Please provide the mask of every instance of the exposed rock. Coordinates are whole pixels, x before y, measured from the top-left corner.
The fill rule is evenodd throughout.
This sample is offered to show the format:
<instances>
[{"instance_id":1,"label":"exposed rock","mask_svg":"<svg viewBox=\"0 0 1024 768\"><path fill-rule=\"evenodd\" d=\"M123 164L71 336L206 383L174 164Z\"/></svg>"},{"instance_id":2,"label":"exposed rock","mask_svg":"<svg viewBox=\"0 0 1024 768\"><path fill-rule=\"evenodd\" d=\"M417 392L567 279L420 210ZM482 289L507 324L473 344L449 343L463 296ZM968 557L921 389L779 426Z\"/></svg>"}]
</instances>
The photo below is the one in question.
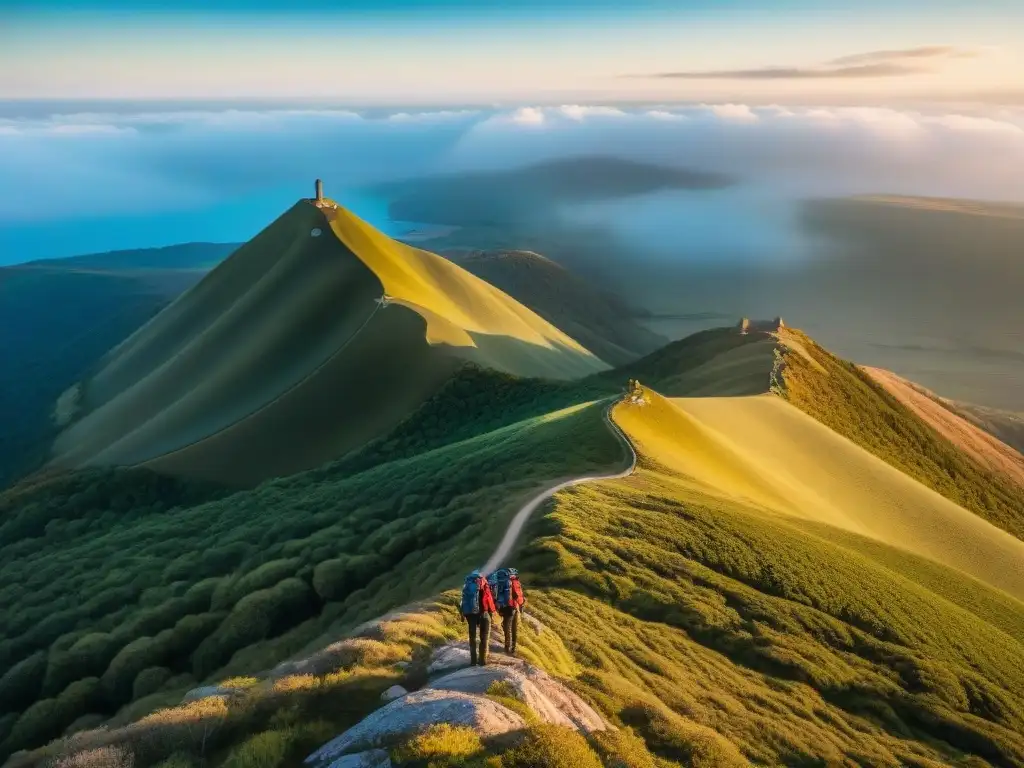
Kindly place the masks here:
<instances>
[{"instance_id":1,"label":"exposed rock","mask_svg":"<svg viewBox=\"0 0 1024 768\"><path fill-rule=\"evenodd\" d=\"M403 687L399 685L392 686L382 693L381 698L383 702L391 702L408 694L408 691Z\"/></svg>"},{"instance_id":2,"label":"exposed rock","mask_svg":"<svg viewBox=\"0 0 1024 768\"><path fill-rule=\"evenodd\" d=\"M380 746L433 724L442 723L472 727L483 739L521 729L525 724L520 716L500 704L484 697L457 692L426 689L411 693L380 708L306 758L307 763L316 764L331 761L348 752Z\"/></svg>"},{"instance_id":3,"label":"exposed rock","mask_svg":"<svg viewBox=\"0 0 1024 768\"><path fill-rule=\"evenodd\" d=\"M223 687L222 686L204 686L193 689L187 692L182 699L182 703L186 703L212 697L228 698L238 693L242 692L243 689L228 687Z\"/></svg>"},{"instance_id":4,"label":"exposed rock","mask_svg":"<svg viewBox=\"0 0 1024 768\"><path fill-rule=\"evenodd\" d=\"M429 676L433 676L470 666L470 659L469 646L467 640L443 645L434 652L427 670ZM515 660L504 655L503 642L494 637L493 629L489 645L488 664L514 664Z\"/></svg>"},{"instance_id":5,"label":"exposed rock","mask_svg":"<svg viewBox=\"0 0 1024 768\"><path fill-rule=\"evenodd\" d=\"M535 633L540 634L546 629L545 625L538 619L531 614L523 612L520 617L532 628Z\"/></svg>"},{"instance_id":6,"label":"exposed rock","mask_svg":"<svg viewBox=\"0 0 1024 768\"><path fill-rule=\"evenodd\" d=\"M395 667L402 670L406 670L410 667L410 663L407 661L399 661L395 663Z\"/></svg>"},{"instance_id":7,"label":"exposed rock","mask_svg":"<svg viewBox=\"0 0 1024 768\"><path fill-rule=\"evenodd\" d=\"M380 749L375 749L354 754L345 755L330 763L327 768L392 768L393 764L387 751Z\"/></svg>"},{"instance_id":8,"label":"exposed rock","mask_svg":"<svg viewBox=\"0 0 1024 768\"><path fill-rule=\"evenodd\" d=\"M609 729L608 725L595 710L577 695L542 670L522 661L509 659L509 663L465 668L451 673L437 679L428 684L427 689L455 691L482 695L496 682L508 683L517 693L519 698L545 722L578 730L587 733Z\"/></svg>"}]
</instances>

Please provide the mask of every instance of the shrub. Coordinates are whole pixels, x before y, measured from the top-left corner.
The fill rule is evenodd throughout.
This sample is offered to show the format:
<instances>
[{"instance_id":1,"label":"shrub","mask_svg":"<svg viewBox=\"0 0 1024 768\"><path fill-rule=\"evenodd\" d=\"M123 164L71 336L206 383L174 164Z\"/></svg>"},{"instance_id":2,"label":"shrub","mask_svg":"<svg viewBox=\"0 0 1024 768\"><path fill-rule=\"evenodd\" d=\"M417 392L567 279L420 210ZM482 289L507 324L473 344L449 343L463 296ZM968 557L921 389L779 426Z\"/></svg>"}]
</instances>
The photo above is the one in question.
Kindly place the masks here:
<instances>
[{"instance_id":1,"label":"shrub","mask_svg":"<svg viewBox=\"0 0 1024 768\"><path fill-rule=\"evenodd\" d=\"M60 710L56 699L51 698L38 701L30 706L19 716L3 746L5 751L9 753L49 741L59 735L63 729L59 719Z\"/></svg>"},{"instance_id":2,"label":"shrub","mask_svg":"<svg viewBox=\"0 0 1024 768\"><path fill-rule=\"evenodd\" d=\"M291 729L266 731L253 736L231 751L224 764L224 768L276 768L284 763L289 751L292 739L292 733Z\"/></svg>"},{"instance_id":3,"label":"shrub","mask_svg":"<svg viewBox=\"0 0 1024 768\"><path fill-rule=\"evenodd\" d=\"M392 751L392 759L398 766L428 764L432 766L462 765L466 759L479 754L484 750L479 736L473 728L443 723L429 727L399 747Z\"/></svg>"},{"instance_id":4,"label":"shrub","mask_svg":"<svg viewBox=\"0 0 1024 768\"><path fill-rule=\"evenodd\" d=\"M546 724L533 726L527 730L521 742L502 755L502 768L602 768L601 761L582 735L571 729Z\"/></svg>"},{"instance_id":5,"label":"shrub","mask_svg":"<svg viewBox=\"0 0 1024 768\"><path fill-rule=\"evenodd\" d=\"M229 609L240 599L249 594L259 590L272 587L290 576L294 576L300 565L300 560L296 558L269 561L237 578L223 579L212 594L211 609L216 610L224 610Z\"/></svg>"},{"instance_id":6,"label":"shrub","mask_svg":"<svg viewBox=\"0 0 1024 768\"><path fill-rule=\"evenodd\" d=\"M0 712L20 710L35 700L40 691L47 668L47 657L45 652L40 651L14 665L0 679Z\"/></svg>"},{"instance_id":7,"label":"shrub","mask_svg":"<svg viewBox=\"0 0 1024 768\"><path fill-rule=\"evenodd\" d=\"M158 691L172 676L171 671L164 667L149 667L140 672L136 677L133 684L132 695L132 699L138 699L149 695Z\"/></svg>"},{"instance_id":8,"label":"shrub","mask_svg":"<svg viewBox=\"0 0 1024 768\"><path fill-rule=\"evenodd\" d=\"M711 729L688 721L670 711L662 709L648 703L630 705L621 714L623 720L637 728L652 751L661 756L697 768L742 768L750 764L732 743Z\"/></svg>"},{"instance_id":9,"label":"shrub","mask_svg":"<svg viewBox=\"0 0 1024 768\"><path fill-rule=\"evenodd\" d=\"M295 624L310 613L313 605L310 589L304 582L294 578L284 580L271 589L260 590L244 597L236 604L234 609L215 631L201 643L193 656L193 667L196 677L201 680L226 663L236 651L271 636L285 621Z\"/></svg>"},{"instance_id":10,"label":"shrub","mask_svg":"<svg viewBox=\"0 0 1024 768\"><path fill-rule=\"evenodd\" d=\"M82 751L58 759L52 762L49 768L133 768L134 762L134 756L130 749L122 745L110 745Z\"/></svg>"},{"instance_id":11,"label":"shrub","mask_svg":"<svg viewBox=\"0 0 1024 768\"><path fill-rule=\"evenodd\" d=\"M64 652L51 651L43 686L43 695L53 695L61 691L70 683L81 678L101 675L107 667L117 651L117 640L107 633L92 633L82 637Z\"/></svg>"},{"instance_id":12,"label":"shrub","mask_svg":"<svg viewBox=\"0 0 1024 768\"><path fill-rule=\"evenodd\" d=\"M627 727L616 731L602 731L592 734L592 741L607 768L655 768L655 761L643 740L637 736L631 728Z\"/></svg>"},{"instance_id":13,"label":"shrub","mask_svg":"<svg viewBox=\"0 0 1024 768\"><path fill-rule=\"evenodd\" d=\"M160 662L161 649L153 637L140 637L122 648L113 659L101 679L104 692L112 704L120 704L130 698L136 677L147 667L155 666Z\"/></svg>"}]
</instances>

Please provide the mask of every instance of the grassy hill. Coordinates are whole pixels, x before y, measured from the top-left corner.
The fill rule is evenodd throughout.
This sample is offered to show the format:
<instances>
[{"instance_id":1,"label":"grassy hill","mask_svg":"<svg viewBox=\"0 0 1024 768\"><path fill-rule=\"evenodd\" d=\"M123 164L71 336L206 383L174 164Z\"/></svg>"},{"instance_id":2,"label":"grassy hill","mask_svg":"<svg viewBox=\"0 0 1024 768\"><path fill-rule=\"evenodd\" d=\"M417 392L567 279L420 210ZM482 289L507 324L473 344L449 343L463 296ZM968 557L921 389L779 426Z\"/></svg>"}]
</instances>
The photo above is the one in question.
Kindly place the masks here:
<instances>
[{"instance_id":1,"label":"grassy hill","mask_svg":"<svg viewBox=\"0 0 1024 768\"><path fill-rule=\"evenodd\" d=\"M528 251L495 250L452 253L452 259L469 271L500 289L576 339L603 360L613 365L621 365L653 352L669 341L645 328L636 321L637 311L630 308L617 296L598 289L560 265L538 254Z\"/></svg>"},{"instance_id":2,"label":"grassy hill","mask_svg":"<svg viewBox=\"0 0 1024 768\"><path fill-rule=\"evenodd\" d=\"M302 200L102 360L96 371L65 396L68 425L54 443L54 463L59 466L144 465L157 471L244 486L318 466L390 431L468 361L518 375L569 379L606 368L605 364L568 336L504 294L440 257L392 241L342 209L320 209ZM390 298L386 308L378 300L386 292Z\"/></svg>"},{"instance_id":3,"label":"grassy hill","mask_svg":"<svg viewBox=\"0 0 1024 768\"><path fill-rule=\"evenodd\" d=\"M0 609L22 618L0 638L0 701L22 702L0 719L7 752L105 721L111 726L12 759L12 766L36 766L74 746L125 744L138 768L222 765L273 768L290 765L379 705L379 696L390 684L419 685L428 649L460 634L450 587L492 550L519 503L558 478L622 467L621 447L601 416L627 376L647 384L643 405L622 401L611 412L638 452L638 469L632 476L563 490L530 523L515 558L524 575L531 613L545 628L524 627L523 654L569 684L623 730L610 741L528 731L519 744L479 742L466 752L454 737L434 743L433 763L408 757L414 745L391 745L404 764L525 768L536 765L649 766L833 765L934 766L1024 765L1024 698L1021 542L1007 534L1023 518L992 477L859 371L793 330L774 335L721 329L696 335L616 370L573 381L542 381L465 363L392 430L339 460L235 494L176 480L167 508L156 506L140 481L140 511L109 504L110 495L28 488L0 514L14 532L0 550ZM244 693L175 707L188 687L226 679ZM337 642L364 619L391 614L357 639ZM420 266L395 284L401 290L430 273Z\"/></svg>"},{"instance_id":4,"label":"grassy hill","mask_svg":"<svg viewBox=\"0 0 1024 768\"><path fill-rule=\"evenodd\" d=\"M450 397L442 396L393 440L418 447L406 456L357 453L337 463L228 496L136 470L117 470L8 491L0 501L0 607L14 619L0 627L0 736L3 753L46 742L82 718L127 721L158 706L174 702L200 681L265 669L322 638L443 588L482 561L497 542L518 505L551 479L620 465L622 448L603 423L604 404L577 399L578 404L546 412L547 403L572 399L540 382L521 385L531 395L503 397L480 372L462 382L461 394L473 392L487 418L509 422L498 427L466 417L456 442L437 441L429 431L436 413L446 411ZM203 492L222 497L195 504ZM154 496L144 489L162 486L168 489Z\"/></svg>"}]
</instances>

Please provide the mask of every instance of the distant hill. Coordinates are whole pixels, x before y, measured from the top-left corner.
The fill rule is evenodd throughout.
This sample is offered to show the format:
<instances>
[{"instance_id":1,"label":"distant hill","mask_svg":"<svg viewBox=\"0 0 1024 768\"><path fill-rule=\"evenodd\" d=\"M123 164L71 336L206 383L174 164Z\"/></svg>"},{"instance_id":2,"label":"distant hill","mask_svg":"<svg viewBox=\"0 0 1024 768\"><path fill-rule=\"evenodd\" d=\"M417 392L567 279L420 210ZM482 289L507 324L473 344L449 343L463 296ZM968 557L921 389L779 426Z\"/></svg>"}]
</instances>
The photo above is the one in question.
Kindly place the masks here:
<instances>
[{"instance_id":1,"label":"distant hill","mask_svg":"<svg viewBox=\"0 0 1024 768\"><path fill-rule=\"evenodd\" d=\"M128 270L174 269L203 270L211 269L238 248L240 244L193 242L162 247L121 250L56 259L36 260L20 266L40 267L44 266L65 269Z\"/></svg>"},{"instance_id":2,"label":"distant hill","mask_svg":"<svg viewBox=\"0 0 1024 768\"><path fill-rule=\"evenodd\" d=\"M528 251L507 250L477 251L454 251L446 254L464 268L507 293L576 339L602 359L613 365L619 365L647 354L666 344L668 340L638 324L636 319L640 312L631 308L619 297L595 287L581 277L539 254Z\"/></svg>"},{"instance_id":3,"label":"distant hill","mask_svg":"<svg viewBox=\"0 0 1024 768\"><path fill-rule=\"evenodd\" d=\"M204 478L237 485L253 485L266 478L309 469L357 447L394 427L467 362L518 375L562 379L577 378L608 367L583 346L513 299L445 259L389 239L343 209L299 202L150 322L105 356L94 373L62 395L59 409L66 427L54 443L54 464L66 467L137 463L170 474Z\"/></svg>"},{"instance_id":4,"label":"distant hill","mask_svg":"<svg viewBox=\"0 0 1024 768\"><path fill-rule=\"evenodd\" d=\"M587 156L554 160L514 169L470 172L427 177L378 185L375 189L377 193L390 199L389 214L392 219L457 226L480 226L521 223L550 218L556 205L603 200L670 189L716 189L731 185L734 180L721 174L649 164L607 156Z\"/></svg>"}]
</instances>

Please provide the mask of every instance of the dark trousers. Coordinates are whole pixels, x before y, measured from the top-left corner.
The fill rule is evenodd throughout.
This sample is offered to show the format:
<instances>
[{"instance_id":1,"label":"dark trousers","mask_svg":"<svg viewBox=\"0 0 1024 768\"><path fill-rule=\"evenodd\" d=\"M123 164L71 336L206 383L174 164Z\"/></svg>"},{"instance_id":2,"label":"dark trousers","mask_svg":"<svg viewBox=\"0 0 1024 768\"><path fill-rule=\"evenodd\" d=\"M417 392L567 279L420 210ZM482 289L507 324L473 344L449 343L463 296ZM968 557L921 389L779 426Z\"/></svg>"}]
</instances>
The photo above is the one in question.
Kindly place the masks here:
<instances>
[{"instance_id":1,"label":"dark trousers","mask_svg":"<svg viewBox=\"0 0 1024 768\"><path fill-rule=\"evenodd\" d=\"M504 648L507 653L512 652L516 651L520 610L517 608L507 607L500 610L502 618L502 629L504 637Z\"/></svg>"},{"instance_id":2,"label":"dark trousers","mask_svg":"<svg viewBox=\"0 0 1024 768\"><path fill-rule=\"evenodd\" d=\"M468 624L471 665L477 665L479 660L480 665L486 664L487 660L490 629L490 616L486 613L466 615ZM477 645L477 636L479 630L479 651Z\"/></svg>"}]
</instances>

